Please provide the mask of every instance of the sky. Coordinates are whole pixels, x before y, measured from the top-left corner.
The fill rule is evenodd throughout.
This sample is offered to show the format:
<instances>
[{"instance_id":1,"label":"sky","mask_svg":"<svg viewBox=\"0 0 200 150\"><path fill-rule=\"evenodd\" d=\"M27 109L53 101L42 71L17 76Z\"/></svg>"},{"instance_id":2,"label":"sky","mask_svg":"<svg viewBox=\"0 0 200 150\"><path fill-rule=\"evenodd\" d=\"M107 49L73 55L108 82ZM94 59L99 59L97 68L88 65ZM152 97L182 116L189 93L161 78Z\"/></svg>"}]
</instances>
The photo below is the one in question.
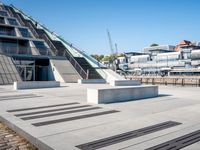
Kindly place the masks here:
<instances>
[{"instance_id":1,"label":"sky","mask_svg":"<svg viewBox=\"0 0 200 150\"><path fill-rule=\"evenodd\" d=\"M110 49L109 42L106 30L109 29L113 43L113 45L117 43L119 52L141 51L143 47L149 46L153 43L157 43L161 45L167 44L171 45L175 45L182 40L200 41L200 8L199 10L200 0L2 0L1 2L8 4L12 4L19 8L37 20L44 24L50 29L60 35L80 48L90 54L111 54Z\"/></svg>"}]
</instances>

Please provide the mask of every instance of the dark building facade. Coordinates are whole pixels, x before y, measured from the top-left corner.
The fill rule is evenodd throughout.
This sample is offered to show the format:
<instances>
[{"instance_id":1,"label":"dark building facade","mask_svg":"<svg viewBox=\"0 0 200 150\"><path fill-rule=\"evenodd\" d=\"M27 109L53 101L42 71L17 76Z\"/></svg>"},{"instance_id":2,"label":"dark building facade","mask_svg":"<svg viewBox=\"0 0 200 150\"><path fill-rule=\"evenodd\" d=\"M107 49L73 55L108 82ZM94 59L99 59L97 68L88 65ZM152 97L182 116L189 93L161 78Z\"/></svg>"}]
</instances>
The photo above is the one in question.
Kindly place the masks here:
<instances>
[{"instance_id":1,"label":"dark building facade","mask_svg":"<svg viewBox=\"0 0 200 150\"><path fill-rule=\"evenodd\" d=\"M61 78L65 82L75 82L78 78L87 79L102 79L102 76L99 70L103 67L96 60L92 58L84 52L78 49L72 44L64 40L64 39L52 32L47 28L23 12L12 5L9 6L2 4L0 6L0 84L11 84L15 81L39 81L60 80L57 78Z\"/></svg>"}]
</instances>

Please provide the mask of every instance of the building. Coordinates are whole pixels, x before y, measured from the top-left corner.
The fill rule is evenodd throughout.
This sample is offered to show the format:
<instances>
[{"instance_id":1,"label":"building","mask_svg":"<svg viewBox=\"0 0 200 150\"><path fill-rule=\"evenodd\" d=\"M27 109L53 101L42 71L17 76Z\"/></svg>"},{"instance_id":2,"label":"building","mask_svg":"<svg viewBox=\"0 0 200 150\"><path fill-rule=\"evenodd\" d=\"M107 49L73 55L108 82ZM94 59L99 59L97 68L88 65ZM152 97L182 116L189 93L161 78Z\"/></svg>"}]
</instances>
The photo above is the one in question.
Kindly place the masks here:
<instances>
[{"instance_id":1,"label":"building","mask_svg":"<svg viewBox=\"0 0 200 150\"><path fill-rule=\"evenodd\" d=\"M181 51L183 49L200 49L200 47L199 42L193 42L186 40L181 41L176 47L175 50L177 51Z\"/></svg>"},{"instance_id":2,"label":"building","mask_svg":"<svg viewBox=\"0 0 200 150\"><path fill-rule=\"evenodd\" d=\"M175 50L175 46L169 45L159 45L157 46L152 46L143 48L144 53L152 53L152 51L155 52L160 53L167 52L171 52Z\"/></svg>"},{"instance_id":3,"label":"building","mask_svg":"<svg viewBox=\"0 0 200 150\"><path fill-rule=\"evenodd\" d=\"M145 53L146 54L131 56L128 60L128 67L129 73L136 75L200 75L200 50L199 43L193 43L189 41L183 40L177 46L167 45L156 46L150 47L146 47L143 49Z\"/></svg>"},{"instance_id":4,"label":"building","mask_svg":"<svg viewBox=\"0 0 200 150\"><path fill-rule=\"evenodd\" d=\"M104 74L100 68L105 67L96 60L74 46L73 44L66 41L58 35L50 30L46 27L23 12L12 5L8 6L1 4L0 7L0 84L11 84L15 81L55 81L53 80L64 82L77 82L78 79L102 79Z\"/></svg>"}]
</instances>

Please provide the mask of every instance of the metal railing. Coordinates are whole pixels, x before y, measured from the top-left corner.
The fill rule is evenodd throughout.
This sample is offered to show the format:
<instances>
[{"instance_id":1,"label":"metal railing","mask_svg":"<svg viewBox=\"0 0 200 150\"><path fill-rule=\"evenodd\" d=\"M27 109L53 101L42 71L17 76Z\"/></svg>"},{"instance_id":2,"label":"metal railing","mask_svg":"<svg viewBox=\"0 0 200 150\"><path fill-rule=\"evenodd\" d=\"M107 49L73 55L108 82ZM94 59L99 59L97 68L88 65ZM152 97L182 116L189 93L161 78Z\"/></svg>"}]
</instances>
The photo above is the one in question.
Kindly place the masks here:
<instances>
[{"instance_id":1,"label":"metal railing","mask_svg":"<svg viewBox=\"0 0 200 150\"><path fill-rule=\"evenodd\" d=\"M25 23L24 23L19 15L19 14L16 13L16 17L19 22L22 26L25 26Z\"/></svg>"},{"instance_id":2,"label":"metal railing","mask_svg":"<svg viewBox=\"0 0 200 150\"><path fill-rule=\"evenodd\" d=\"M85 58L91 61L94 65L91 64L94 69L96 69L97 72L105 79L107 78L107 74L102 70L104 69L109 69L106 67L98 61L89 55L82 51L76 47L73 46L73 44L71 44L63 39L63 38L57 35L56 35L60 40L68 45L69 45L79 53ZM89 76L89 72L85 74L87 75L85 76Z\"/></svg>"},{"instance_id":3,"label":"metal railing","mask_svg":"<svg viewBox=\"0 0 200 150\"><path fill-rule=\"evenodd\" d=\"M39 36L37 32L30 22L27 23L28 26L35 38L39 38Z\"/></svg>"},{"instance_id":4,"label":"metal railing","mask_svg":"<svg viewBox=\"0 0 200 150\"><path fill-rule=\"evenodd\" d=\"M53 49L53 52L56 56L57 50L56 48L50 39L48 38L46 34L43 34L42 37L42 39L46 40L45 41L49 46L52 51Z\"/></svg>"},{"instance_id":5,"label":"metal railing","mask_svg":"<svg viewBox=\"0 0 200 150\"><path fill-rule=\"evenodd\" d=\"M88 77L89 75L87 74L90 74L84 71L84 70L80 65L75 59L72 55L69 55L65 54L65 58L66 56L70 62L74 67L83 79L88 79Z\"/></svg>"}]
</instances>

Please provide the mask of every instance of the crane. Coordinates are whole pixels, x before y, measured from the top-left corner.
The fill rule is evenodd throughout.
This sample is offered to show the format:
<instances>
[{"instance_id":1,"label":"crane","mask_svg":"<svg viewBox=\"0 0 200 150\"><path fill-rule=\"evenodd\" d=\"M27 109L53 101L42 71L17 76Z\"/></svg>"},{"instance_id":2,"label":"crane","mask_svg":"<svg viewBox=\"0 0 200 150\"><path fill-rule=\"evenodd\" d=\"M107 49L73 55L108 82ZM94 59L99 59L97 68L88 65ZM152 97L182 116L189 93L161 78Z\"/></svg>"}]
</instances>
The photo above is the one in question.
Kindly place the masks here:
<instances>
[{"instance_id":1,"label":"crane","mask_svg":"<svg viewBox=\"0 0 200 150\"><path fill-rule=\"evenodd\" d=\"M110 47L111 53L111 55L114 55L114 50L112 41L111 36L111 35L108 29L107 28L107 33Z\"/></svg>"},{"instance_id":2,"label":"crane","mask_svg":"<svg viewBox=\"0 0 200 150\"><path fill-rule=\"evenodd\" d=\"M115 70L116 70L116 66L115 61L116 58L113 45L111 37L111 35L108 29L107 28L107 33L110 47L112 59L112 69Z\"/></svg>"},{"instance_id":3,"label":"crane","mask_svg":"<svg viewBox=\"0 0 200 150\"><path fill-rule=\"evenodd\" d=\"M115 55L117 58L118 54L118 47L116 42L115 44Z\"/></svg>"}]
</instances>

